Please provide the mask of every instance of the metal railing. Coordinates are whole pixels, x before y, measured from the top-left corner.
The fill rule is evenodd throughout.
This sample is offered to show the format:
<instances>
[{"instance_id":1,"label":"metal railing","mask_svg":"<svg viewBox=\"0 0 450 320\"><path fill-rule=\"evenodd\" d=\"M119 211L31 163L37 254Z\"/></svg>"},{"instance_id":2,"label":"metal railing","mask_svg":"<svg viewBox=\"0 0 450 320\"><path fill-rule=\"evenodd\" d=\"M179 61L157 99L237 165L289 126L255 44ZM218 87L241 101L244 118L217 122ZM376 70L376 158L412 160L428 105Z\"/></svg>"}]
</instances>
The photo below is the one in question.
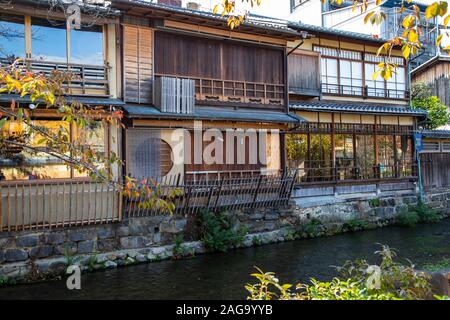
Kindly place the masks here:
<instances>
[{"instance_id":1,"label":"metal railing","mask_svg":"<svg viewBox=\"0 0 450 320\"><path fill-rule=\"evenodd\" d=\"M322 93L335 95L356 96L367 97L380 98L384 98L403 99L405 100L409 98L409 90L402 90L382 88L372 88L367 86L363 86L341 85L335 84L321 83L321 89Z\"/></svg>"},{"instance_id":2,"label":"metal railing","mask_svg":"<svg viewBox=\"0 0 450 320\"><path fill-rule=\"evenodd\" d=\"M204 210L215 212L222 210L239 210L247 208L273 207L287 204L291 196L294 185L295 175L291 175L286 171L278 174L268 175L259 174L247 175L240 177L227 177L224 175L219 178L214 179L204 175L197 180L187 177L184 182L178 177L166 177L158 183L158 187L161 193L161 199L167 198L172 191L178 190L180 195L171 200L175 206L174 213L183 215L190 214L196 214ZM153 215L158 215L165 212L159 208L146 208L141 204L150 199L146 195L141 193L137 189L139 196L126 197L124 203L124 215L127 217L137 217Z\"/></svg>"},{"instance_id":3,"label":"metal railing","mask_svg":"<svg viewBox=\"0 0 450 320\"><path fill-rule=\"evenodd\" d=\"M117 187L109 185L91 182L41 182L36 180L11 183L0 182L0 231L14 231L72 226L99 224L121 221L121 198Z\"/></svg>"},{"instance_id":4,"label":"metal railing","mask_svg":"<svg viewBox=\"0 0 450 320\"><path fill-rule=\"evenodd\" d=\"M108 74L109 68L106 66L101 66L55 62L36 60L25 59L19 61L19 64L25 67L31 72L44 74L48 76L54 71L59 71L71 74L71 81L64 84L68 92L68 94L78 95L99 96L109 96ZM8 65L12 63L11 59L0 58L1 65Z\"/></svg>"},{"instance_id":5,"label":"metal railing","mask_svg":"<svg viewBox=\"0 0 450 320\"><path fill-rule=\"evenodd\" d=\"M295 171L296 181L296 185L302 185L314 183L327 184L361 182L365 182L385 180L408 180L417 178L417 165L413 163L402 163L404 164L390 165L383 165L362 167L358 166L347 166L335 167L327 166L301 167L291 168L291 176Z\"/></svg>"},{"instance_id":6,"label":"metal railing","mask_svg":"<svg viewBox=\"0 0 450 320\"><path fill-rule=\"evenodd\" d=\"M192 77L160 74L156 74L155 77L167 77L194 80L195 82L195 99L198 101L209 101L226 102L271 105L283 105L285 100L285 84L261 83L242 81L237 81L217 79Z\"/></svg>"}]
</instances>

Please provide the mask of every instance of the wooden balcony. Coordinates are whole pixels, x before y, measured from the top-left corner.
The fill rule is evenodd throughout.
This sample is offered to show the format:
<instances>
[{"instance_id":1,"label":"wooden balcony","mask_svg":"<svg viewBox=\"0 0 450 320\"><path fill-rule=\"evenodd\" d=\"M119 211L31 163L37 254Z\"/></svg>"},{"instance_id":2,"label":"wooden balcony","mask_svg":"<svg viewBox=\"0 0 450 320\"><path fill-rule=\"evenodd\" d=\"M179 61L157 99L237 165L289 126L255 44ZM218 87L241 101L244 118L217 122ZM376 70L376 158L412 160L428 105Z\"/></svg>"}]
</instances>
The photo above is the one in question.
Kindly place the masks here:
<instances>
[{"instance_id":1,"label":"wooden balcony","mask_svg":"<svg viewBox=\"0 0 450 320\"><path fill-rule=\"evenodd\" d=\"M249 107L254 106L269 105L277 107L284 107L285 99L285 84L259 83L216 79L202 78L156 74L155 77L168 77L180 79L187 79L195 81L195 99L198 104L219 103L226 103L244 105Z\"/></svg>"},{"instance_id":2,"label":"wooden balcony","mask_svg":"<svg viewBox=\"0 0 450 320\"><path fill-rule=\"evenodd\" d=\"M30 60L26 59L19 62L21 65L26 66L29 71L36 73L41 73L49 76L52 71L58 71L70 73L72 77L71 81L64 84L68 94L72 95L102 97L109 97L110 93L109 91L108 76L109 66L100 66L77 64L72 64L57 62ZM7 65L12 63L11 59L0 58L0 65Z\"/></svg>"}]
</instances>

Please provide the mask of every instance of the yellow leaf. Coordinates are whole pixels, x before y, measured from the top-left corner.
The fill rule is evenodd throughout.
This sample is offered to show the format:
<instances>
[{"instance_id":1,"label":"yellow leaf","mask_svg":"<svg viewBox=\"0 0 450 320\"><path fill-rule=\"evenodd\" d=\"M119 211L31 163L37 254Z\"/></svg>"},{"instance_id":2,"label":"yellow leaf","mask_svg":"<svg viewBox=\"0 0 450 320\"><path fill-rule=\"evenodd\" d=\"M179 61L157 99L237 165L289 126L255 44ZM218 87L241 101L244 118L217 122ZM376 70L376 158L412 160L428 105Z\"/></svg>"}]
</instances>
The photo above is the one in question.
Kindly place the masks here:
<instances>
[{"instance_id":1,"label":"yellow leaf","mask_svg":"<svg viewBox=\"0 0 450 320\"><path fill-rule=\"evenodd\" d=\"M406 16L403 20L402 24L405 29L412 27L414 23L415 19L415 17L411 15L407 15L409 16Z\"/></svg>"},{"instance_id":2,"label":"yellow leaf","mask_svg":"<svg viewBox=\"0 0 450 320\"><path fill-rule=\"evenodd\" d=\"M217 14L219 7L220 6L216 5L215 6L213 10L213 14Z\"/></svg>"},{"instance_id":3,"label":"yellow leaf","mask_svg":"<svg viewBox=\"0 0 450 320\"><path fill-rule=\"evenodd\" d=\"M407 59L410 55L411 49L409 45L405 44L402 48L402 53L404 58Z\"/></svg>"},{"instance_id":4,"label":"yellow leaf","mask_svg":"<svg viewBox=\"0 0 450 320\"><path fill-rule=\"evenodd\" d=\"M411 43L414 43L418 42L419 37L418 34L415 29L411 29L409 34L408 39Z\"/></svg>"},{"instance_id":5,"label":"yellow leaf","mask_svg":"<svg viewBox=\"0 0 450 320\"><path fill-rule=\"evenodd\" d=\"M448 15L444 18L443 24L444 22L444 26L447 26L449 24L450 20L450 14Z\"/></svg>"},{"instance_id":6,"label":"yellow leaf","mask_svg":"<svg viewBox=\"0 0 450 320\"><path fill-rule=\"evenodd\" d=\"M434 3L427 7L425 11L425 16L427 20L429 19L437 16L439 12L439 4L436 2L434 2Z\"/></svg>"},{"instance_id":7,"label":"yellow leaf","mask_svg":"<svg viewBox=\"0 0 450 320\"><path fill-rule=\"evenodd\" d=\"M437 37L436 42L436 46L439 47L443 36L443 34L441 34Z\"/></svg>"},{"instance_id":8,"label":"yellow leaf","mask_svg":"<svg viewBox=\"0 0 450 320\"><path fill-rule=\"evenodd\" d=\"M364 19L364 22L366 25L369 20L375 13L376 12L372 11L368 13L367 13Z\"/></svg>"}]
</instances>

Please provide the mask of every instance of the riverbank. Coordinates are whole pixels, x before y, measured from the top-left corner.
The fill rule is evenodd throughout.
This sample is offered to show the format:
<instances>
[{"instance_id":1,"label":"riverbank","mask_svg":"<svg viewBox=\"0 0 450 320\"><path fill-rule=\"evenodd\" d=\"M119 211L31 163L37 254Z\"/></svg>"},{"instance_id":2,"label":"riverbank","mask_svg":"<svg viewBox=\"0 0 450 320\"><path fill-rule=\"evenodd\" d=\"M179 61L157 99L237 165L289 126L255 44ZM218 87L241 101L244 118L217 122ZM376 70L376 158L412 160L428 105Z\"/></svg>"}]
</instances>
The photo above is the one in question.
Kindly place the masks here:
<instances>
[{"instance_id":1,"label":"riverbank","mask_svg":"<svg viewBox=\"0 0 450 320\"><path fill-rule=\"evenodd\" d=\"M436 224L423 224L413 228L391 226L359 232L350 232L328 237L299 240L229 251L228 253L216 253L199 255L192 259L176 260L170 259L153 263L146 263L82 274L81 279L81 290L67 290L66 281L42 282L26 285L11 286L0 288L0 300L9 299L187 299L245 299L247 295L244 285L248 283L254 283L254 279L249 275L255 271L254 265L266 271L273 271L286 283L305 283L312 277L325 281L329 280L338 274L333 266L342 265L346 260L366 259L372 263L380 263L374 252L380 249L379 242L388 245L398 253L398 261L405 263L410 259L419 270L428 265L437 265L442 261L450 258L450 219L446 219Z\"/></svg>"},{"instance_id":2,"label":"riverbank","mask_svg":"<svg viewBox=\"0 0 450 320\"><path fill-rule=\"evenodd\" d=\"M0 238L0 263L0 283L10 284L34 282L59 278L63 276L68 265L77 264L86 272L165 260L175 258L191 257L211 252L203 244L195 238L197 233L195 220L190 217L176 217L173 221L166 216L129 219L120 224L91 227L81 227L41 232L15 233L2 234ZM311 205L306 205L293 201L289 207L228 213L237 227L243 226L249 231L237 248L243 248L300 239L328 236L364 229L373 229L393 224L397 215L406 207L418 205L417 194L405 193L398 193L368 198L343 198ZM425 202L445 216L449 216L450 191L442 190L425 195ZM182 234L186 242L174 244L175 236Z\"/></svg>"}]
</instances>

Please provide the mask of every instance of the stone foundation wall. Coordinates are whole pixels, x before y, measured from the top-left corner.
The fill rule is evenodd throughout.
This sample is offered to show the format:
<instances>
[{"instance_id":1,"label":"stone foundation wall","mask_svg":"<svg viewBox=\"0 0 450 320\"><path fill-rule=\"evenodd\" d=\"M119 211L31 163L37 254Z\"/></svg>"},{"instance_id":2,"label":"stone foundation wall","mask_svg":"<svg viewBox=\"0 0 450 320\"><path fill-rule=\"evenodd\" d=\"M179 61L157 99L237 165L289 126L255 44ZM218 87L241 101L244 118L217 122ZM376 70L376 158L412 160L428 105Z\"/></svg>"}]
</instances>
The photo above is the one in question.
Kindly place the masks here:
<instances>
[{"instance_id":1,"label":"stone foundation wall","mask_svg":"<svg viewBox=\"0 0 450 320\"><path fill-rule=\"evenodd\" d=\"M195 216L183 217L154 216L128 219L121 223L92 226L82 226L60 229L36 231L0 233L0 283L23 281L36 281L59 276L64 273L68 264L79 264L83 270L93 270L131 264L156 261L172 257L174 236L182 234L186 242L182 246L189 255L208 252L198 238L198 233ZM229 213L237 226L245 226L249 231L241 247L285 241L304 237L330 235L351 230L353 221L363 221L367 229L392 224L396 215L405 207L418 204L417 194L411 193L402 193L376 197L336 198L327 199L317 204L309 204L301 198L292 200L289 206L281 208L254 209ZM424 201L446 216L450 216L450 190L442 190L426 194ZM305 226L315 223L316 232L312 235L306 231Z\"/></svg>"}]
</instances>

